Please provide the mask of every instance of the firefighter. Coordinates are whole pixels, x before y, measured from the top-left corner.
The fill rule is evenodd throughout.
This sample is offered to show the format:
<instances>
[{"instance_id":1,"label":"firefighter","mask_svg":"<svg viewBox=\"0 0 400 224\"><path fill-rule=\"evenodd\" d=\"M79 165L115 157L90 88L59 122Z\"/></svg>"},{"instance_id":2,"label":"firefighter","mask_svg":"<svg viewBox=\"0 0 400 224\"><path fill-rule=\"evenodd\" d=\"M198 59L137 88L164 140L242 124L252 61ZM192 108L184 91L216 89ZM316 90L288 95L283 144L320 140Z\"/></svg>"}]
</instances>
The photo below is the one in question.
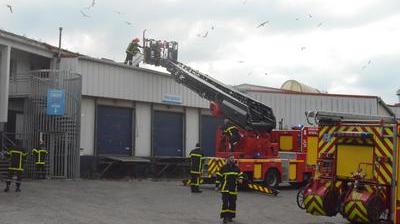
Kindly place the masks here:
<instances>
[{"instance_id":1,"label":"firefighter","mask_svg":"<svg viewBox=\"0 0 400 224\"><path fill-rule=\"evenodd\" d=\"M230 152L234 152L235 151L235 147L238 143L240 140L240 134L238 128L231 122L227 119L225 119L224 122L224 134L228 140L229 144L229 150Z\"/></svg>"},{"instance_id":2,"label":"firefighter","mask_svg":"<svg viewBox=\"0 0 400 224\"><path fill-rule=\"evenodd\" d=\"M201 175L203 159L204 154L203 153L200 147L200 143L197 143L195 147L190 153L189 155L191 160L191 170L190 168L191 179L190 183L191 187L191 192L194 193L202 193L199 189Z\"/></svg>"},{"instance_id":3,"label":"firefighter","mask_svg":"<svg viewBox=\"0 0 400 224\"><path fill-rule=\"evenodd\" d=\"M15 181L16 187L16 192L20 192L22 190L20 189L24 168L23 170L24 161L26 160L27 154L21 149L10 148L6 153L6 158L9 159L8 175L6 181L6 187L3 191L8 192L11 184L11 182L14 176L16 176L16 183Z\"/></svg>"},{"instance_id":4,"label":"firefighter","mask_svg":"<svg viewBox=\"0 0 400 224\"><path fill-rule=\"evenodd\" d=\"M225 165L217 172L216 189L222 193L222 209L220 214L220 218L223 219L223 223L232 222L232 220L236 215L236 203L238 191L238 183L243 183L244 176L235 162L233 155L230 155L227 159Z\"/></svg>"},{"instance_id":5,"label":"firefighter","mask_svg":"<svg viewBox=\"0 0 400 224\"><path fill-rule=\"evenodd\" d=\"M46 163L48 154L48 150L45 149L43 143L41 143L39 147L39 149L34 149L32 150L32 154L34 158L35 169L36 173L38 179L45 179L46 177Z\"/></svg>"},{"instance_id":6,"label":"firefighter","mask_svg":"<svg viewBox=\"0 0 400 224\"><path fill-rule=\"evenodd\" d=\"M141 45L140 47L139 42L140 42L139 38L136 38L132 40L132 41L128 46L126 50L126 58L124 64L127 64L132 65L132 61L134 56L138 53L140 52Z\"/></svg>"}]
</instances>

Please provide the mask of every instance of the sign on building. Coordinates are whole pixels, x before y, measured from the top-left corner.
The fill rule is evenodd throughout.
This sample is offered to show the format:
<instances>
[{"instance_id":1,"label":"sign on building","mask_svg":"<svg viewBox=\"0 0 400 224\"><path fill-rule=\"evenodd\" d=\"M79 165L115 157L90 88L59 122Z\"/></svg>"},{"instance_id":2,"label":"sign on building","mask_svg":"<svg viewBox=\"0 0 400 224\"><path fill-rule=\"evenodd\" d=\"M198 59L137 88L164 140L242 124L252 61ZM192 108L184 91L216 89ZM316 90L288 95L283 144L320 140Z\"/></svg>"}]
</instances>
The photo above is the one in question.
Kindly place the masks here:
<instances>
[{"instance_id":1,"label":"sign on building","mask_svg":"<svg viewBox=\"0 0 400 224\"><path fill-rule=\"evenodd\" d=\"M65 109L65 93L64 89L48 89L47 100L47 114L50 115L64 115Z\"/></svg>"},{"instance_id":2,"label":"sign on building","mask_svg":"<svg viewBox=\"0 0 400 224\"><path fill-rule=\"evenodd\" d=\"M162 101L163 103L174 104L181 104L183 103L182 98L181 96L171 95L164 95Z\"/></svg>"}]
</instances>

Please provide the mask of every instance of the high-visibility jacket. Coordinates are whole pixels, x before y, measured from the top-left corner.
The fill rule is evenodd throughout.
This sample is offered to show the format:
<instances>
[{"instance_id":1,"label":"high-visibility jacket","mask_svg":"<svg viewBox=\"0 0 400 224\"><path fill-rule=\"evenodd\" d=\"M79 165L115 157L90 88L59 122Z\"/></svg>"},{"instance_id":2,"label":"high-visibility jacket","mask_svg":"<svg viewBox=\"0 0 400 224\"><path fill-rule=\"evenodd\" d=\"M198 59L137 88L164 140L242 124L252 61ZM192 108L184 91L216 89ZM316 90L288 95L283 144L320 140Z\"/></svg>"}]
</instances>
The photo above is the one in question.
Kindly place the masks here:
<instances>
[{"instance_id":1,"label":"high-visibility jacket","mask_svg":"<svg viewBox=\"0 0 400 224\"><path fill-rule=\"evenodd\" d=\"M228 126L224 128L224 134L228 135L231 139L233 141L239 141L240 137L240 136L239 132L236 126L232 125L228 125Z\"/></svg>"},{"instance_id":2,"label":"high-visibility jacket","mask_svg":"<svg viewBox=\"0 0 400 224\"><path fill-rule=\"evenodd\" d=\"M48 151L44 149L34 149L33 148L32 153L35 158L35 164L38 165L45 165L46 163L46 157L48 153Z\"/></svg>"},{"instance_id":3,"label":"high-visibility jacket","mask_svg":"<svg viewBox=\"0 0 400 224\"><path fill-rule=\"evenodd\" d=\"M202 159L204 155L201 149L200 148L196 148L192 150L189 155L191 160L191 166L190 173L193 174L201 174L203 163L203 159Z\"/></svg>"},{"instance_id":4,"label":"high-visibility jacket","mask_svg":"<svg viewBox=\"0 0 400 224\"><path fill-rule=\"evenodd\" d=\"M26 160L27 153L25 153L21 151L13 149L10 149L6 154L7 158L10 160L10 164L9 165L8 170L17 171L24 171L23 167L24 161L25 160Z\"/></svg>"},{"instance_id":5,"label":"high-visibility jacket","mask_svg":"<svg viewBox=\"0 0 400 224\"><path fill-rule=\"evenodd\" d=\"M218 188L219 187L221 191L221 192L236 195L238 191L237 187L238 185L238 181L239 179L243 179L244 177L243 173L240 171L239 167L234 164L225 164L217 173L217 178L216 183Z\"/></svg>"},{"instance_id":6,"label":"high-visibility jacket","mask_svg":"<svg viewBox=\"0 0 400 224\"><path fill-rule=\"evenodd\" d=\"M136 43L131 42L128 46L127 50L126 48L126 53L134 55L140 51L139 49L139 45L140 44Z\"/></svg>"}]
</instances>

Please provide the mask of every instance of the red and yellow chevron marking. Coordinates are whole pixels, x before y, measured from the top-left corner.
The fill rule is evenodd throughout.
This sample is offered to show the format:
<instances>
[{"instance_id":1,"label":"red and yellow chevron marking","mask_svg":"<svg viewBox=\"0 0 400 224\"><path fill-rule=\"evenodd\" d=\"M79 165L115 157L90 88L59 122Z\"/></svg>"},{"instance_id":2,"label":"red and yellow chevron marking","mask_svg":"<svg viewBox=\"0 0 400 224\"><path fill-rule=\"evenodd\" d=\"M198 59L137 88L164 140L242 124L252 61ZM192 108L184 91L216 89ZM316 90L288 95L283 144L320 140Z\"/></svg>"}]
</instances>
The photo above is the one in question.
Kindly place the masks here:
<instances>
[{"instance_id":1,"label":"red and yellow chevron marking","mask_svg":"<svg viewBox=\"0 0 400 224\"><path fill-rule=\"evenodd\" d=\"M318 216L325 216L326 214L326 212L324 211L322 198L320 196L312 194L305 196L304 202L307 213Z\"/></svg>"},{"instance_id":2,"label":"red and yellow chevron marking","mask_svg":"<svg viewBox=\"0 0 400 224\"><path fill-rule=\"evenodd\" d=\"M252 183L247 185L249 186L248 187L253 190L256 191L263 193L274 195L276 195L280 192L274 189L270 188L260 185Z\"/></svg>"},{"instance_id":3,"label":"red and yellow chevron marking","mask_svg":"<svg viewBox=\"0 0 400 224\"><path fill-rule=\"evenodd\" d=\"M375 162L374 171L374 176L378 183L386 185L390 185L392 180L392 176L393 148L393 139L389 136L393 136L393 131L391 127L371 126L324 126L319 129L319 156L323 153L334 153L335 149L336 143L351 144L371 144L375 145L374 154L375 158L383 158L386 160L379 162ZM354 138L348 137L338 138L334 136L334 132L367 132L373 134L373 142L369 139Z\"/></svg>"},{"instance_id":4,"label":"red and yellow chevron marking","mask_svg":"<svg viewBox=\"0 0 400 224\"><path fill-rule=\"evenodd\" d=\"M346 214L346 218L351 222L360 223L369 223L368 214L366 207L365 207L361 201L348 201L344 206L344 213Z\"/></svg>"},{"instance_id":5,"label":"red and yellow chevron marking","mask_svg":"<svg viewBox=\"0 0 400 224\"><path fill-rule=\"evenodd\" d=\"M223 158L211 158L208 162L208 175L209 177L213 176L217 175L216 174L224 164L224 162L225 162Z\"/></svg>"}]
</instances>

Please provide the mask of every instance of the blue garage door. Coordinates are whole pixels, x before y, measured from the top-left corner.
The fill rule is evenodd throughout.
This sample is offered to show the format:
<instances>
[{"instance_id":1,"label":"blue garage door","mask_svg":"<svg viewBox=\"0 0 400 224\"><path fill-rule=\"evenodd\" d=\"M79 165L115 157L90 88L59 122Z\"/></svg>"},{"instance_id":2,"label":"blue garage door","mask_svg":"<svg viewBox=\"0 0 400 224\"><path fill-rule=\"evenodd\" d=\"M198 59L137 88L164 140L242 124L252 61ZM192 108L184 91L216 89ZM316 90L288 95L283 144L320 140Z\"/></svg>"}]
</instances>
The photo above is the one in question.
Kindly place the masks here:
<instances>
[{"instance_id":1,"label":"blue garage door","mask_svg":"<svg viewBox=\"0 0 400 224\"><path fill-rule=\"evenodd\" d=\"M97 106L97 154L108 155L131 155L132 145L132 110L128 108L124 108L105 106Z\"/></svg>"},{"instance_id":2,"label":"blue garage door","mask_svg":"<svg viewBox=\"0 0 400 224\"><path fill-rule=\"evenodd\" d=\"M153 124L153 156L160 156L181 157L184 151L183 148L183 115L180 113L165 112L159 111L154 111Z\"/></svg>"},{"instance_id":3,"label":"blue garage door","mask_svg":"<svg viewBox=\"0 0 400 224\"><path fill-rule=\"evenodd\" d=\"M215 140L216 132L217 128L224 126L223 125L223 119L221 118L217 118L210 116L206 115L202 115L201 118L201 122L200 141L201 147L203 150L206 156L215 156L215 147L216 143Z\"/></svg>"}]
</instances>

